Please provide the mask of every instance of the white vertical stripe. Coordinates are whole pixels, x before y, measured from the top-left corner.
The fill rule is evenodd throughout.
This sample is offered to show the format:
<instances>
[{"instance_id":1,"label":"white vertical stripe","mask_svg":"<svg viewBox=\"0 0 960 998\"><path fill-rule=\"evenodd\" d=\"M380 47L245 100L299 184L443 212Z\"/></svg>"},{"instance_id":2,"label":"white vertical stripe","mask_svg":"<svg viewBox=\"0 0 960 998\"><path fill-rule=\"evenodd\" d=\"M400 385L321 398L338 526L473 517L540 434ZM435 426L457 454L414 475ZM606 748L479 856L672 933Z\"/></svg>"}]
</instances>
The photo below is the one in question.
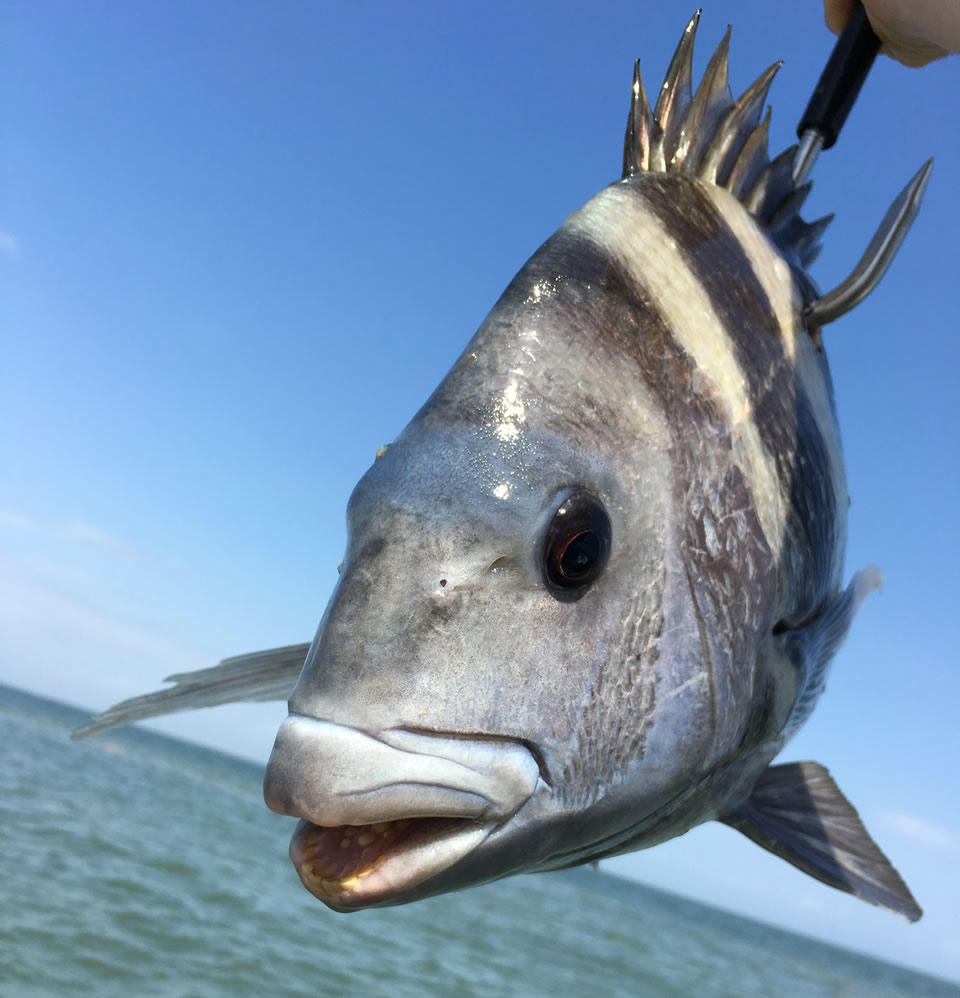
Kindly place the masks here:
<instances>
[{"instance_id":1,"label":"white vertical stripe","mask_svg":"<svg viewBox=\"0 0 960 998\"><path fill-rule=\"evenodd\" d=\"M647 290L680 346L690 355L699 373L711 382L731 430L736 460L740 464L766 539L775 557L779 557L787 507L773 460L763 444L754 418L749 385L729 335L696 274L690 269L678 244L654 213L625 185L611 185L568 219L568 227L603 245L639 288Z\"/></svg>"},{"instance_id":2,"label":"white vertical stripe","mask_svg":"<svg viewBox=\"0 0 960 998\"><path fill-rule=\"evenodd\" d=\"M778 321L785 352L794 365L799 384L805 392L830 458L832 478L840 514L845 520L847 500L845 471L839 437L826 383L821 373L816 346L801 320L801 303L787 263L739 201L726 190L711 184L703 184L702 189L711 199L751 262L756 277L765 291Z\"/></svg>"},{"instance_id":3,"label":"white vertical stripe","mask_svg":"<svg viewBox=\"0 0 960 998\"><path fill-rule=\"evenodd\" d=\"M711 199L751 262L756 277L765 291L778 321L785 353L793 363L799 387L805 392L830 461L830 477L836 499L837 537L845 538L848 501L847 486L841 444L827 384L822 374L816 345L803 324L801 316L802 305L787 262L737 199L726 190L711 184L703 184L702 188ZM841 542L835 549L834 577L839 579L843 568L844 546Z\"/></svg>"}]
</instances>

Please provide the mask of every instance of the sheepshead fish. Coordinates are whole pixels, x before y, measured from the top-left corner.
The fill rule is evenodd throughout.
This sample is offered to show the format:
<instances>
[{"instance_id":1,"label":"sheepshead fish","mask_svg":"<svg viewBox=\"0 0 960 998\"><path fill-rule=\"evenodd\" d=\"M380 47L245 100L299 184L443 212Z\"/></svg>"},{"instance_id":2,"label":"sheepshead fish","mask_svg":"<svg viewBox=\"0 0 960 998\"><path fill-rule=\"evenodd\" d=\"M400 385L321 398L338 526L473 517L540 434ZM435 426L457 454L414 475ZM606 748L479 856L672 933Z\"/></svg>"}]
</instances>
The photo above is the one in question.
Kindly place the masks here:
<instances>
[{"instance_id":1,"label":"sheepshead fish","mask_svg":"<svg viewBox=\"0 0 960 998\"><path fill-rule=\"evenodd\" d=\"M895 201L860 263L838 289L821 296L807 273L828 218L809 224L798 215L810 186L794 182L794 148L770 160L762 111L776 64L735 100L727 83L729 30L694 93L690 81L696 17L688 24L653 108L635 68L621 177L576 211L522 268L434 394L358 483L348 504L348 546L339 580L313 642L226 660L213 669L172 677L175 687L125 702L95 719L81 734L165 711L245 699L290 697L264 779L268 807L301 818L289 851L305 887L337 911L402 903L521 872L557 869L655 845L710 819L725 822L815 878L915 920L922 912L823 766L812 762L770 765L823 691L826 669L879 573L869 568L842 585L848 499L836 414L820 328L852 307L878 282L916 212L930 171L928 163Z\"/></svg>"}]
</instances>

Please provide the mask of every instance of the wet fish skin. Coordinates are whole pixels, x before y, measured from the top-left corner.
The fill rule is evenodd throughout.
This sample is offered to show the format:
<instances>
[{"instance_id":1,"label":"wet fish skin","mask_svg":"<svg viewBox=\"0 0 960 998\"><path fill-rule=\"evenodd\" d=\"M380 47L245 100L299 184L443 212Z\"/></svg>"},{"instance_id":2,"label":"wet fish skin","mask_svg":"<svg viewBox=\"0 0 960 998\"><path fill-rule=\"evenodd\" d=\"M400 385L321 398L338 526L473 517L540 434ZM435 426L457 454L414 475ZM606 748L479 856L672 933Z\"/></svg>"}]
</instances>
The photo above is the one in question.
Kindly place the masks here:
<instances>
[{"instance_id":1,"label":"wet fish skin","mask_svg":"<svg viewBox=\"0 0 960 998\"><path fill-rule=\"evenodd\" d=\"M348 504L348 547L340 578L291 696L265 778L265 799L272 809L302 817L290 853L306 887L337 910L401 903L519 872L559 868L659 843L707 820L720 819L824 882L915 919L921 910L824 769L816 764L769 765L816 705L828 666L862 600L879 584L875 569L859 573L842 589L848 500L832 387L818 328L807 326L820 298L806 271L824 224L799 219L804 192L792 189L789 153L769 162L760 111L772 69L735 102L728 93L725 38L696 94L689 83L695 17L685 33L653 111L636 74L622 176L569 218L518 273L440 387L358 484ZM577 503L609 522L609 557L590 585L566 592L550 576L545 545ZM163 705L217 702L284 684L291 649L280 649L268 685L226 663L183 691L162 691ZM108 724L147 714L150 697L113 709ZM349 843L379 836L373 853L354 852ZM923 184L906 199L915 214ZM403 824L395 849L385 841Z\"/></svg>"},{"instance_id":2,"label":"wet fish skin","mask_svg":"<svg viewBox=\"0 0 960 998\"><path fill-rule=\"evenodd\" d=\"M766 440L795 448L801 431L816 439L807 450L827 453L815 419L798 429L789 403L796 377L783 349L762 376L787 396L775 400L783 427L761 426L755 412L743 415L753 426L752 443L738 441L732 406L703 365L695 366L674 329L683 316L677 302L677 259L659 273L666 227L658 214L680 215L691 228L699 210L705 230L688 233L688 242L715 241L723 219L694 179L645 175L607 189L554 235L519 273L437 392L358 485L348 505L349 544L342 575L290 703L291 714L324 718L371 732L400 728L492 736L533 745L543 764L545 783L499 836L522 870L595 858L641 842L644 824L683 794L690 803L656 823L658 840L679 833L725 807L727 794L775 754L798 687L796 669L780 656L773 630L784 611L804 619L839 586L839 561L786 528L795 455L773 452L785 474L776 495L762 494L766 517L791 553L779 571L735 451ZM536 547L563 493L575 486L598 496L612 517L613 552L602 578L576 603L559 602L544 586ZM842 538L846 505L841 465L819 469L835 476L794 515L826 520L828 538ZM702 318L683 335L703 340L713 336L718 380L737 364L733 344L720 315L705 328ZM729 277L748 284L753 268L731 236L718 247L716 296L725 295ZM758 306L736 313L745 342L779 334L771 310ZM646 241L651 269L642 284L623 262ZM710 775L708 799L691 796L690 787ZM686 282L701 280L688 266ZM510 850L510 834L524 840Z\"/></svg>"}]
</instances>

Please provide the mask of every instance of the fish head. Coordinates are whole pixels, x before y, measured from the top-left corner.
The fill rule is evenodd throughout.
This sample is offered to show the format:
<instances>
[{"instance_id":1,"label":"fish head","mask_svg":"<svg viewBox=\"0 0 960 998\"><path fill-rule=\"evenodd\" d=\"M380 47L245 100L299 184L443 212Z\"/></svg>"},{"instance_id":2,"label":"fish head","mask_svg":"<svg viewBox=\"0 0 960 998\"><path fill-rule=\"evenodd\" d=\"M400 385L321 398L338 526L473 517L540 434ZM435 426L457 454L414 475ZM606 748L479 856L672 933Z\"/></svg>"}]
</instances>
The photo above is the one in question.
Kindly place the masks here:
<instances>
[{"instance_id":1,"label":"fish head","mask_svg":"<svg viewBox=\"0 0 960 998\"><path fill-rule=\"evenodd\" d=\"M609 275L595 280L581 251L571 274L570 249L581 238L565 226L523 268L432 398L358 483L348 505L348 546L340 577L288 706L267 771L264 794L271 809L302 817L290 851L306 887L337 910L403 902L521 871L566 866L615 851L637 836L637 828L695 782L710 752L711 726L698 724L708 693L700 628L680 539L686 525L671 430L665 412L638 375L637 343L644 341L645 313Z\"/></svg>"}]
</instances>

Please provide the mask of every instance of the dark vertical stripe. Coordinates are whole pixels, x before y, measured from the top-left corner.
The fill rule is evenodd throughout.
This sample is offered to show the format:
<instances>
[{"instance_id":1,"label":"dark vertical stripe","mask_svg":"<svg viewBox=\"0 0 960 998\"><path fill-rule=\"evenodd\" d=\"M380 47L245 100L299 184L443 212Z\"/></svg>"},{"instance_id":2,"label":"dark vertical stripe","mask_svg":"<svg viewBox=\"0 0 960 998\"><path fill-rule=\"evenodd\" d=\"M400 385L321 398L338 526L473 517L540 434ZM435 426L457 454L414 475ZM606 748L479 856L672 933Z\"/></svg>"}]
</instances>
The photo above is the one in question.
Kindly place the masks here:
<instances>
[{"instance_id":1,"label":"dark vertical stripe","mask_svg":"<svg viewBox=\"0 0 960 998\"><path fill-rule=\"evenodd\" d=\"M565 274L551 306L562 310L582 326L585 348L603 347L612 353L633 358L640 379L660 406L672 435L671 457L678 540L703 641L707 642L702 664L706 670L710 714L699 721L711 725L714 753L725 754L743 742L744 729L767 690L756 670L759 643L765 639L778 586L777 570L741 470L734 461L726 400L715 397L711 379L697 376L696 366L646 288L639 286L606 245L581 231L560 231L533 261L516 288L528 288L537 271ZM583 721L587 743L603 742L605 751L601 760L592 754L574 758L562 784L575 797L580 787L596 791L641 754L652 700L649 693L651 654L656 654L656 641L644 630L638 646L625 656L614 641L616 662L608 662L597 678ZM596 766L600 762L602 772L582 772L584 765ZM626 661L630 674L612 672ZM663 607L667 628L672 608Z\"/></svg>"},{"instance_id":2,"label":"dark vertical stripe","mask_svg":"<svg viewBox=\"0 0 960 998\"><path fill-rule=\"evenodd\" d=\"M797 598L796 614L808 613L832 591L836 548L844 539L835 535L837 502L830 456L806 392L783 345L782 332L773 309L749 259L717 207L692 179L679 174L644 174L633 187L674 238L686 262L700 282L727 334L747 382L758 433L774 463L784 494L789 497L790 508L783 553Z\"/></svg>"}]
</instances>

